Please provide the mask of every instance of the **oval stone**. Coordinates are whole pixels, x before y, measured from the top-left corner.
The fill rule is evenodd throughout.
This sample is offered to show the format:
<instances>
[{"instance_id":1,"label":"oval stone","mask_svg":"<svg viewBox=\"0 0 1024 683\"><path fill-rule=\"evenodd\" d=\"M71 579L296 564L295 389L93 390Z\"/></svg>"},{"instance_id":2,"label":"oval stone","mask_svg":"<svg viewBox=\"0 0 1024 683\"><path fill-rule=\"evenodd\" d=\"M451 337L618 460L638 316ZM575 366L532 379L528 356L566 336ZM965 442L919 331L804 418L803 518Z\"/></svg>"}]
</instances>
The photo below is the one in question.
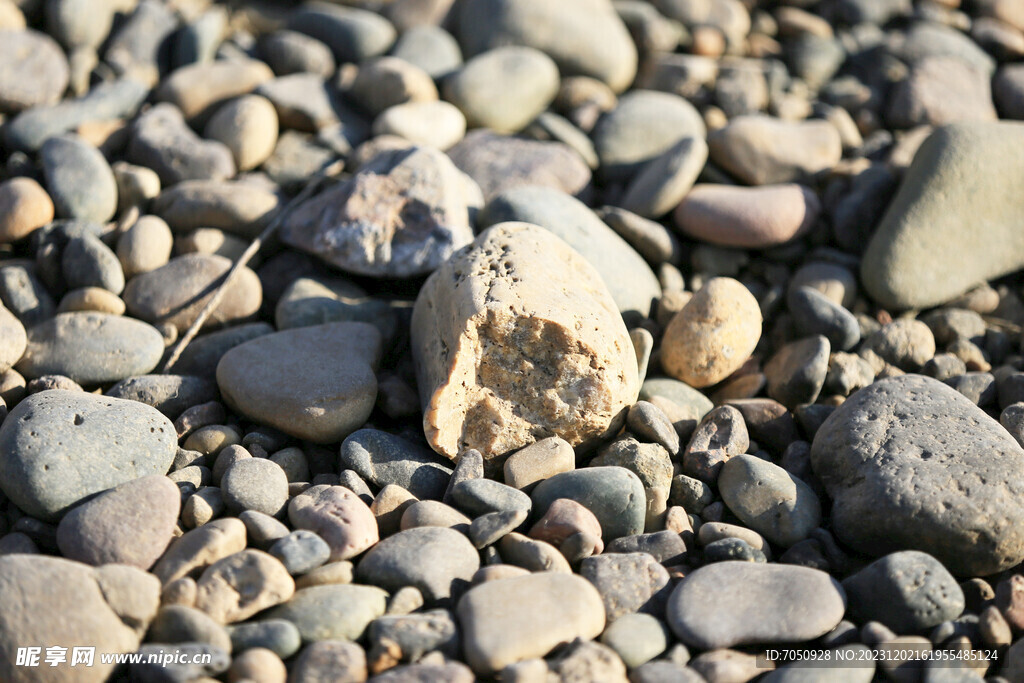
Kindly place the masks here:
<instances>
[{"instance_id":1,"label":"oval stone","mask_svg":"<svg viewBox=\"0 0 1024 683\"><path fill-rule=\"evenodd\" d=\"M565 498L576 501L592 512L601 524L603 538L608 541L624 536L636 535L644 531L646 508L646 498L642 482L634 473L622 466L593 467L556 474L537 485L532 494L534 517L541 518L556 499Z\"/></svg>"},{"instance_id":2,"label":"oval stone","mask_svg":"<svg viewBox=\"0 0 1024 683\"><path fill-rule=\"evenodd\" d=\"M820 570L797 566L727 561L705 566L687 575L677 586L670 597L667 607L668 622L674 632L686 645L702 649L728 648L739 645L784 643L811 640L827 633L839 623L845 611L845 595L839 582Z\"/></svg>"},{"instance_id":3,"label":"oval stone","mask_svg":"<svg viewBox=\"0 0 1024 683\"><path fill-rule=\"evenodd\" d=\"M93 385L119 381L128 377L147 374L156 367L164 351L163 336L150 325L130 318L95 312L71 312L60 314L29 329L27 347L16 369L28 379L53 374L63 375L86 387Z\"/></svg>"},{"instance_id":4,"label":"oval stone","mask_svg":"<svg viewBox=\"0 0 1024 683\"><path fill-rule=\"evenodd\" d=\"M811 449L811 464L833 500L832 527L839 540L864 553L876 556L902 550L920 550L934 556L958 576L986 576L1011 567L1024 560L1024 451L999 423L956 390L937 380L919 375L906 375L880 380L852 395L820 426Z\"/></svg>"},{"instance_id":5,"label":"oval stone","mask_svg":"<svg viewBox=\"0 0 1024 683\"><path fill-rule=\"evenodd\" d=\"M177 451L176 432L170 420L151 407L140 403L81 392L51 390L34 394L21 401L0 427L0 488L24 512L45 521L55 521L70 507L90 495L151 474L166 474Z\"/></svg>"}]
</instances>

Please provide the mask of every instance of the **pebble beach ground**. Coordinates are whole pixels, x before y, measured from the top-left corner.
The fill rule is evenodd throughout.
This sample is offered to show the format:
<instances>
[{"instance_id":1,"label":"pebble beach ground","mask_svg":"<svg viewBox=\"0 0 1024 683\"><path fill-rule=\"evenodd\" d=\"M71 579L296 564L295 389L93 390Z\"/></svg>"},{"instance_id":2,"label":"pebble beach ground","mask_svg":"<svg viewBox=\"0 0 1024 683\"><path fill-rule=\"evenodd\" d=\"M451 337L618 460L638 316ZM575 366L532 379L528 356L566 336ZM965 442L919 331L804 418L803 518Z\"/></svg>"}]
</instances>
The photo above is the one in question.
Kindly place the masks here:
<instances>
[{"instance_id":1,"label":"pebble beach ground","mask_svg":"<svg viewBox=\"0 0 1024 683\"><path fill-rule=\"evenodd\" d=\"M501 683L920 683L1024 683L1024 134L1024 0L348 0L305 2L178 0L0 0L0 682Z\"/></svg>"}]
</instances>

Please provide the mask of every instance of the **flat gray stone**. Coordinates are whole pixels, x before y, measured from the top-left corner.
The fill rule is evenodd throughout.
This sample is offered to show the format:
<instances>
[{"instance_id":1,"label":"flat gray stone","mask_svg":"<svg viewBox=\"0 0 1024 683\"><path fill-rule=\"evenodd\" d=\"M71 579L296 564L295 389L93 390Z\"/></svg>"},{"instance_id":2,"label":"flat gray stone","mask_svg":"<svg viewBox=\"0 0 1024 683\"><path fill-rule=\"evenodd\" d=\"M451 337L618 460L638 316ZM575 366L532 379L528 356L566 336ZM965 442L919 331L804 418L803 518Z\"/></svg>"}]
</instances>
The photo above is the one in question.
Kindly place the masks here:
<instances>
[{"instance_id":1,"label":"flat gray stone","mask_svg":"<svg viewBox=\"0 0 1024 683\"><path fill-rule=\"evenodd\" d=\"M667 617L672 630L686 645L703 649L727 648L739 645L762 645L812 640L828 632L838 624L845 611L845 595L840 584L826 573L815 569L789 565L742 562L719 562L701 568L689 574L677 585L668 602Z\"/></svg>"},{"instance_id":2,"label":"flat gray stone","mask_svg":"<svg viewBox=\"0 0 1024 683\"><path fill-rule=\"evenodd\" d=\"M420 590L428 602L447 601L461 595L480 566L478 552L464 535L450 528L438 527L419 527L401 531L383 540L369 550L357 565L355 575L357 581L378 586L392 593L406 586L413 586Z\"/></svg>"},{"instance_id":3,"label":"flat gray stone","mask_svg":"<svg viewBox=\"0 0 1024 683\"><path fill-rule=\"evenodd\" d=\"M95 312L72 312L60 314L28 329L28 346L15 368L27 378L32 379L45 375L63 375L86 387L117 381L133 376L146 374L156 367L164 351L163 337L154 327L136 319Z\"/></svg>"},{"instance_id":4,"label":"flat gray stone","mask_svg":"<svg viewBox=\"0 0 1024 683\"><path fill-rule=\"evenodd\" d=\"M326 640L359 640L370 623L385 612L388 594L379 587L349 584L334 584L308 587L298 590L289 601L269 611L265 616L269 619L284 619L296 625L304 643L313 643Z\"/></svg>"},{"instance_id":5,"label":"flat gray stone","mask_svg":"<svg viewBox=\"0 0 1024 683\"><path fill-rule=\"evenodd\" d=\"M22 400L8 416L0 430L0 488L22 511L45 521L55 521L71 506L90 495L150 474L166 474L177 450L176 434L171 421L151 407L138 403L80 392L52 390L34 394Z\"/></svg>"},{"instance_id":6,"label":"flat gray stone","mask_svg":"<svg viewBox=\"0 0 1024 683\"><path fill-rule=\"evenodd\" d=\"M644 530L646 507L646 498L643 485L637 475L623 467L609 466L605 467L591 467L557 474L539 483L532 493L534 517L538 518L544 515L555 499L566 498L576 501L594 513L601 525L603 539L610 541L620 537L638 534Z\"/></svg>"},{"instance_id":7,"label":"flat gray stone","mask_svg":"<svg viewBox=\"0 0 1024 683\"><path fill-rule=\"evenodd\" d=\"M348 436L341 446L340 461L342 469L352 469L375 486L379 487L394 484L406 489L418 499L441 500L452 473L452 468L434 452L419 444L411 442L383 431L372 429L361 429Z\"/></svg>"},{"instance_id":8,"label":"flat gray stone","mask_svg":"<svg viewBox=\"0 0 1024 683\"><path fill-rule=\"evenodd\" d=\"M833 500L831 525L839 540L861 552L876 556L907 549L927 551L958 576L986 576L1018 564L1024 557L1024 452L1009 433L967 398L942 382L916 374L880 380L854 394L825 420L815 436L811 453L812 467Z\"/></svg>"}]
</instances>

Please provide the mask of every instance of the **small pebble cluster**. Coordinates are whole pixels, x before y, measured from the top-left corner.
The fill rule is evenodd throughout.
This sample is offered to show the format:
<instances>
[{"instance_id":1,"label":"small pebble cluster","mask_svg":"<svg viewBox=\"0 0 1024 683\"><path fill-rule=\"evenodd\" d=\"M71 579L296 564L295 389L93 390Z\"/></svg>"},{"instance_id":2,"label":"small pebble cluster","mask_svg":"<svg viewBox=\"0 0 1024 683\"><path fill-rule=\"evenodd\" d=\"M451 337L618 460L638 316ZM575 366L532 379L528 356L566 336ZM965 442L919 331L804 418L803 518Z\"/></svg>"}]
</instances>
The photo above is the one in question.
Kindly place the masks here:
<instances>
[{"instance_id":1,"label":"small pebble cluster","mask_svg":"<svg viewBox=\"0 0 1024 683\"><path fill-rule=\"evenodd\" d=\"M283 683L746 683L1024 683L1024 0L176 0L0 0L0 682ZM80 647L96 648L91 667L70 659ZM140 654L119 665L108 654Z\"/></svg>"}]
</instances>

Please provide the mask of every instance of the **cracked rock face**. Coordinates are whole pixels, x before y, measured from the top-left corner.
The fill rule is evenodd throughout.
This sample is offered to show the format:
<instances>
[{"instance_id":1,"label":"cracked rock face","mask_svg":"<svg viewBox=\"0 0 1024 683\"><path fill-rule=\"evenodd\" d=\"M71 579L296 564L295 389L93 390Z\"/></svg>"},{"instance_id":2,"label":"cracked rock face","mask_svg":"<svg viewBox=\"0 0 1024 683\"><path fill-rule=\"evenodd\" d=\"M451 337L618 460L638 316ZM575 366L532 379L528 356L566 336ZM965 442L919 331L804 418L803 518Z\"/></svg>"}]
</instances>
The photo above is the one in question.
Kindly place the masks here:
<instances>
[{"instance_id":1,"label":"cracked rock face","mask_svg":"<svg viewBox=\"0 0 1024 683\"><path fill-rule=\"evenodd\" d=\"M478 449L486 458L494 458L548 436L559 436L575 446L589 443L618 429L639 392L636 359L626 328L598 272L577 252L545 229L525 223L503 223L490 228L436 271L422 288L413 312L412 341L427 440L435 450L452 459L468 448Z\"/></svg>"},{"instance_id":2,"label":"cracked rock face","mask_svg":"<svg viewBox=\"0 0 1024 683\"><path fill-rule=\"evenodd\" d=\"M811 454L812 466L833 500L832 525L839 539L859 551L876 556L900 550L917 549L933 555L958 576L986 576L1016 565L1024 558L1024 452L1005 429L959 392L936 380L918 375L905 375L879 381L855 393L826 420L815 436Z\"/></svg>"},{"instance_id":3,"label":"cracked rock face","mask_svg":"<svg viewBox=\"0 0 1024 683\"><path fill-rule=\"evenodd\" d=\"M479 189L440 151L426 146L381 152L349 180L333 187L304 202L292 212L282 227L282 240L291 246L304 250L350 273L380 277L411 277L430 273L455 251L472 241L473 234L469 216L470 206L479 202Z\"/></svg>"}]
</instances>

